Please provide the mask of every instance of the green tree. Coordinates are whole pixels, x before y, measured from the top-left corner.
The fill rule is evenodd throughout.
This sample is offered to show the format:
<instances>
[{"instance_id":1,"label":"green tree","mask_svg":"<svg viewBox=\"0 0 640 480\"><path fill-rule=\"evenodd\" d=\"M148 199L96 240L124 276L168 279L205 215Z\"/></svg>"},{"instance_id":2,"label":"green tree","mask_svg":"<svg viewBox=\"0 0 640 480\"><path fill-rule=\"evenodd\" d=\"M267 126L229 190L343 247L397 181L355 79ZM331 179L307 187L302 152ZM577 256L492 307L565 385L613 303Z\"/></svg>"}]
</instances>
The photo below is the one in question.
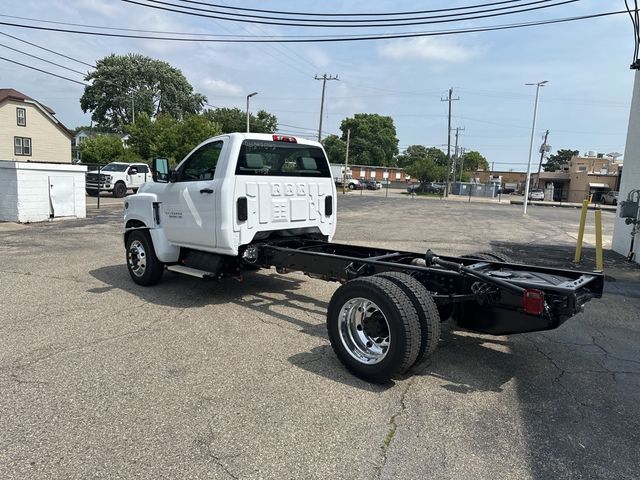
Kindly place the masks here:
<instances>
[{"instance_id":1,"label":"green tree","mask_svg":"<svg viewBox=\"0 0 640 480\"><path fill-rule=\"evenodd\" d=\"M193 148L206 139L222 133L219 125L203 115L197 115L189 114L178 120L167 114L162 114L152 121L147 114L142 114L135 125L129 125L125 128L129 134L128 144L130 149L135 152L143 158L148 159L155 157L165 157L177 161L182 160Z\"/></svg>"},{"instance_id":2,"label":"green tree","mask_svg":"<svg viewBox=\"0 0 640 480\"><path fill-rule=\"evenodd\" d=\"M328 135L322 142L324 148L330 163L335 164L343 164L345 160L346 144L336 135Z\"/></svg>"},{"instance_id":3,"label":"green tree","mask_svg":"<svg viewBox=\"0 0 640 480\"><path fill-rule=\"evenodd\" d=\"M550 157L545 164L543 164L544 171L548 172L552 172L556 171L561 170L564 165L568 164L570 158L579 154L578 150L563 149L559 149L556 154L548 156Z\"/></svg>"},{"instance_id":4,"label":"green tree","mask_svg":"<svg viewBox=\"0 0 640 480\"><path fill-rule=\"evenodd\" d=\"M433 158L425 157L418 157L408 166L406 168L407 173L412 177L417 179L422 183L436 181L441 181L445 179L447 167L436 163Z\"/></svg>"},{"instance_id":5,"label":"green tree","mask_svg":"<svg viewBox=\"0 0 640 480\"><path fill-rule=\"evenodd\" d=\"M179 140L178 145L172 157L179 161L183 159L188 153L200 143L207 139L222 133L220 126L216 123L201 115L186 115L183 120L177 123L177 135Z\"/></svg>"},{"instance_id":6,"label":"green tree","mask_svg":"<svg viewBox=\"0 0 640 480\"><path fill-rule=\"evenodd\" d=\"M135 124L125 126L125 131L129 136L127 143L130 149L136 152L141 158L148 159L152 158L154 154L153 149L153 144L155 133L155 127L154 123L146 112L143 112L137 116Z\"/></svg>"},{"instance_id":7,"label":"green tree","mask_svg":"<svg viewBox=\"0 0 640 480\"><path fill-rule=\"evenodd\" d=\"M474 172L478 170L489 170L489 164L485 157L476 151L470 151L462 155L463 165L463 170L466 172Z\"/></svg>"},{"instance_id":8,"label":"green tree","mask_svg":"<svg viewBox=\"0 0 640 480\"><path fill-rule=\"evenodd\" d=\"M391 166L395 166L395 157L398 153L398 141L392 117L375 114L355 114L353 118L346 118L341 122L342 140L346 142L347 131L351 129L349 162L353 164Z\"/></svg>"},{"instance_id":9,"label":"green tree","mask_svg":"<svg viewBox=\"0 0 640 480\"><path fill-rule=\"evenodd\" d=\"M447 158L445 153L441 150L435 147L426 147L422 145L411 145L402 154L397 156L397 166L403 168L407 168L417 161L426 158L430 159L438 165L442 166L447 165Z\"/></svg>"},{"instance_id":10,"label":"green tree","mask_svg":"<svg viewBox=\"0 0 640 480\"><path fill-rule=\"evenodd\" d=\"M236 108L217 108L207 110L203 113L206 117L220 126L222 133L246 132L246 112ZM255 117L251 112L249 121L250 125L250 131L253 133L274 133L277 128L277 117L263 110L259 110Z\"/></svg>"},{"instance_id":11,"label":"green tree","mask_svg":"<svg viewBox=\"0 0 640 480\"><path fill-rule=\"evenodd\" d=\"M181 72L167 63L138 54L117 55L113 54L97 61L95 70L88 74L84 80L92 83L86 87L80 101L83 112L91 111L93 121L99 128L106 128L114 132L124 132L124 126L133 122L134 110L136 116L145 111L151 119L162 113L166 113L180 119L184 114L200 112L206 100L205 96L193 92L193 88Z\"/></svg>"},{"instance_id":12,"label":"green tree","mask_svg":"<svg viewBox=\"0 0 640 480\"><path fill-rule=\"evenodd\" d=\"M107 164L111 162L119 160L124 155L125 150L120 137L116 135L99 135L88 138L81 143L79 149L82 163L93 164Z\"/></svg>"}]
</instances>

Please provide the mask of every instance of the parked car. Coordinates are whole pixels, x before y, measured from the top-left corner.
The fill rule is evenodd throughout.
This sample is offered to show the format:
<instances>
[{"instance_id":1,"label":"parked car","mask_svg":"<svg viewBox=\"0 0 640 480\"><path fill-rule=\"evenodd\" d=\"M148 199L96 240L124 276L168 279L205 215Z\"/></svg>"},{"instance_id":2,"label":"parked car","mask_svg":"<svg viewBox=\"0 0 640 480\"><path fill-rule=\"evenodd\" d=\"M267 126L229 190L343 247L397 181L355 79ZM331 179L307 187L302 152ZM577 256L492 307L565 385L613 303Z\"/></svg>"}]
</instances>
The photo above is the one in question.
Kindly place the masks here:
<instances>
[{"instance_id":1,"label":"parked car","mask_svg":"<svg viewBox=\"0 0 640 480\"><path fill-rule=\"evenodd\" d=\"M433 182L429 182L427 183L417 183L410 185L407 189L407 193L437 193L439 194L444 192L444 186L445 185Z\"/></svg>"},{"instance_id":2,"label":"parked car","mask_svg":"<svg viewBox=\"0 0 640 480\"><path fill-rule=\"evenodd\" d=\"M603 195L602 199L602 203L612 205L617 205L618 201L618 192L616 191L610 191Z\"/></svg>"},{"instance_id":3,"label":"parked car","mask_svg":"<svg viewBox=\"0 0 640 480\"><path fill-rule=\"evenodd\" d=\"M531 189L529 193L528 198L531 202L531 200L536 201L543 201L544 199L544 191L540 189Z\"/></svg>"},{"instance_id":4,"label":"parked car","mask_svg":"<svg viewBox=\"0 0 640 480\"><path fill-rule=\"evenodd\" d=\"M364 185L367 190L377 190L382 188L382 184L381 183L374 180L369 180L364 182Z\"/></svg>"}]
</instances>

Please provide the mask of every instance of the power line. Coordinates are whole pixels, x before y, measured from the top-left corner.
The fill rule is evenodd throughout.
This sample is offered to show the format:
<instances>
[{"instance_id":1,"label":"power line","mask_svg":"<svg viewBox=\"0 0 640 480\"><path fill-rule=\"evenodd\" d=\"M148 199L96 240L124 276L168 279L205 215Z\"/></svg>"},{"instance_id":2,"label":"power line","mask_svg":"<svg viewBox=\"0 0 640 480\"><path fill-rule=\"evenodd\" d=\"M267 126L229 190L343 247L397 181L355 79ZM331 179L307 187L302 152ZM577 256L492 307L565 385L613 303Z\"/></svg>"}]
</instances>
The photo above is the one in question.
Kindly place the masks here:
<instances>
[{"instance_id":1,"label":"power line","mask_svg":"<svg viewBox=\"0 0 640 480\"><path fill-rule=\"evenodd\" d=\"M85 86L89 86L88 84L66 77L44 70L28 65L9 59L0 56L0 60L2 60L34 70L56 77L62 79L78 84Z\"/></svg>"},{"instance_id":2,"label":"power line","mask_svg":"<svg viewBox=\"0 0 640 480\"><path fill-rule=\"evenodd\" d=\"M405 33L397 34L357 35L311 36L296 36L260 37L244 38L247 36L237 36L233 38L188 38L122 34L72 30L4 22L0 22L0 25L12 26L19 28L96 36L150 40L186 42L223 43L317 43L363 41L439 36L507 30L537 26L564 23L604 17L628 13L624 10L555 19L480 27Z\"/></svg>"},{"instance_id":3,"label":"power line","mask_svg":"<svg viewBox=\"0 0 640 480\"><path fill-rule=\"evenodd\" d=\"M283 11L259 9L236 7L231 7L224 5L214 4L192 0L177 0L186 3L190 3L241 11L247 11L265 13L286 14L302 16L345 16L389 16L408 15L430 13L435 13L447 11L456 11L487 6L519 2L524 0L503 0L503 1L459 7L431 10L396 12L352 13L315 13L303 12Z\"/></svg>"},{"instance_id":4,"label":"power line","mask_svg":"<svg viewBox=\"0 0 640 480\"><path fill-rule=\"evenodd\" d=\"M308 24L302 19L280 19L285 21L270 20L265 17L250 15L242 15L249 18L234 18L197 12L209 12L209 10L193 7L181 7L189 10L180 10L161 5L175 6L174 4L160 0L145 0L150 3L144 3L134 0L120 0L123 2L149 8L192 16L244 23L256 23L270 25L323 28L362 28L408 26L456 22L497 17L545 9L577 2L581 0L563 0L557 3L546 5L538 5L533 7L523 8L516 10L512 6L510 11L480 15L452 14L444 16L455 18L433 20L439 16L428 17L432 20L406 21L390 23L367 24L349 23L340 24L330 23L320 23ZM540 4L559 0L537 0L524 5ZM264 20L260 20L255 17L264 18ZM315 22L315 20L305 20Z\"/></svg>"},{"instance_id":5,"label":"power line","mask_svg":"<svg viewBox=\"0 0 640 480\"><path fill-rule=\"evenodd\" d=\"M79 60L63 54L47 48L14 36L1 31L0 34L13 39L35 47L54 54L84 65L94 69L96 68L96 66Z\"/></svg>"},{"instance_id":6,"label":"power line","mask_svg":"<svg viewBox=\"0 0 640 480\"><path fill-rule=\"evenodd\" d=\"M142 0L148 3L164 5L172 7L180 8L187 11L212 13L221 15L225 15L224 19L232 21L236 21L235 17L254 19L279 20L290 22L304 22L308 23L329 22L338 24L371 23L377 24L380 26L387 25L383 22L401 22L413 20L426 20L451 17L458 17L472 14L511 10L525 6L543 4L558 0L528 0L528 3L512 6L503 6L489 9L460 13L456 13L440 15L420 16L414 16L417 14L405 14L397 13L392 16L404 16L409 18L375 19L333 19L322 18L318 19L275 17L271 14L267 16L250 14L234 13L188 6L177 5L173 3L161 0ZM179 0L185 3L203 5L211 7L215 5L213 5L202 2L187 0ZM279 15L293 15L297 17L305 15L295 13L288 13L290 14L279 13ZM162 7L137 3L137 4L149 7L162 9ZM448 9L440 9L429 13L447 11L451 11ZM477 8L482 8L479 6L473 6L466 9ZM325 17L325 15L319 14L315 14L315 16ZM179 9L177 12L186 13ZM514 2L500 2L501 4ZM320 26L318 25L306 25L309 26Z\"/></svg>"},{"instance_id":7,"label":"power line","mask_svg":"<svg viewBox=\"0 0 640 480\"><path fill-rule=\"evenodd\" d=\"M82 72L65 66L48 60L40 57L20 50L0 43L0 46L19 53L39 60L53 65L58 67L84 76L87 72Z\"/></svg>"}]
</instances>

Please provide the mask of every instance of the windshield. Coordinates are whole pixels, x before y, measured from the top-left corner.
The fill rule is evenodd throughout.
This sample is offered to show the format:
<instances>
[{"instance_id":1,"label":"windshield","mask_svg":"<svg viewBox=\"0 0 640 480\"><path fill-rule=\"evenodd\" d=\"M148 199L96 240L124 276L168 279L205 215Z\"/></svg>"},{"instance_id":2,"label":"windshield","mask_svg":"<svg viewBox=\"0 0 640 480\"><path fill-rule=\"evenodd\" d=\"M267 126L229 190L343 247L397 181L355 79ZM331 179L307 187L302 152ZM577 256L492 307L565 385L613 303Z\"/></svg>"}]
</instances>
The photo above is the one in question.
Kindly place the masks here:
<instances>
[{"instance_id":1,"label":"windshield","mask_svg":"<svg viewBox=\"0 0 640 480\"><path fill-rule=\"evenodd\" d=\"M124 164L116 164L112 163L107 165L102 168L101 169L102 172L107 171L119 172L123 172L126 171L129 166L130 165Z\"/></svg>"},{"instance_id":2,"label":"windshield","mask_svg":"<svg viewBox=\"0 0 640 480\"><path fill-rule=\"evenodd\" d=\"M245 140L240 150L236 171L237 175L291 176L300 177L331 177L329 166L322 149L316 146L310 145L258 140Z\"/></svg>"}]
</instances>

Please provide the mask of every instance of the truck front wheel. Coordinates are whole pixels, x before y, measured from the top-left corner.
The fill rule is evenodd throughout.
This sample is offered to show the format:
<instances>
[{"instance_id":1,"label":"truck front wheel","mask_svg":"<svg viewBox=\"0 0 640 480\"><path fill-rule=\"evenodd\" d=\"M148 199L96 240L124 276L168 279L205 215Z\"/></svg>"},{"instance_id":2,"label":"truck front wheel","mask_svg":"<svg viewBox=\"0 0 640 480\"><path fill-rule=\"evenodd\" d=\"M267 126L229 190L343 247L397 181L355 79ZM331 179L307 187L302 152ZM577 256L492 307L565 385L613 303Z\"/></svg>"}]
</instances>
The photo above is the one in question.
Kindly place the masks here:
<instances>
[{"instance_id":1,"label":"truck front wheel","mask_svg":"<svg viewBox=\"0 0 640 480\"><path fill-rule=\"evenodd\" d=\"M408 296L395 284L387 279L376 277L364 277L349 281L337 289L330 302L327 314L327 326L330 342L340 361L353 373L364 380L376 383L387 383L393 376L403 373L413 365L419 353L421 338L421 328L416 310Z\"/></svg>"},{"instance_id":2,"label":"truck front wheel","mask_svg":"<svg viewBox=\"0 0 640 480\"><path fill-rule=\"evenodd\" d=\"M157 259L149 233L145 230L135 230L128 235L126 245L127 267L132 280L136 283L143 286L149 286L157 284L161 279L164 269L164 264Z\"/></svg>"},{"instance_id":3,"label":"truck front wheel","mask_svg":"<svg viewBox=\"0 0 640 480\"><path fill-rule=\"evenodd\" d=\"M114 187L113 190L113 196L116 198L121 198L125 196L127 192L127 189L126 185L122 182L117 182Z\"/></svg>"}]
</instances>

